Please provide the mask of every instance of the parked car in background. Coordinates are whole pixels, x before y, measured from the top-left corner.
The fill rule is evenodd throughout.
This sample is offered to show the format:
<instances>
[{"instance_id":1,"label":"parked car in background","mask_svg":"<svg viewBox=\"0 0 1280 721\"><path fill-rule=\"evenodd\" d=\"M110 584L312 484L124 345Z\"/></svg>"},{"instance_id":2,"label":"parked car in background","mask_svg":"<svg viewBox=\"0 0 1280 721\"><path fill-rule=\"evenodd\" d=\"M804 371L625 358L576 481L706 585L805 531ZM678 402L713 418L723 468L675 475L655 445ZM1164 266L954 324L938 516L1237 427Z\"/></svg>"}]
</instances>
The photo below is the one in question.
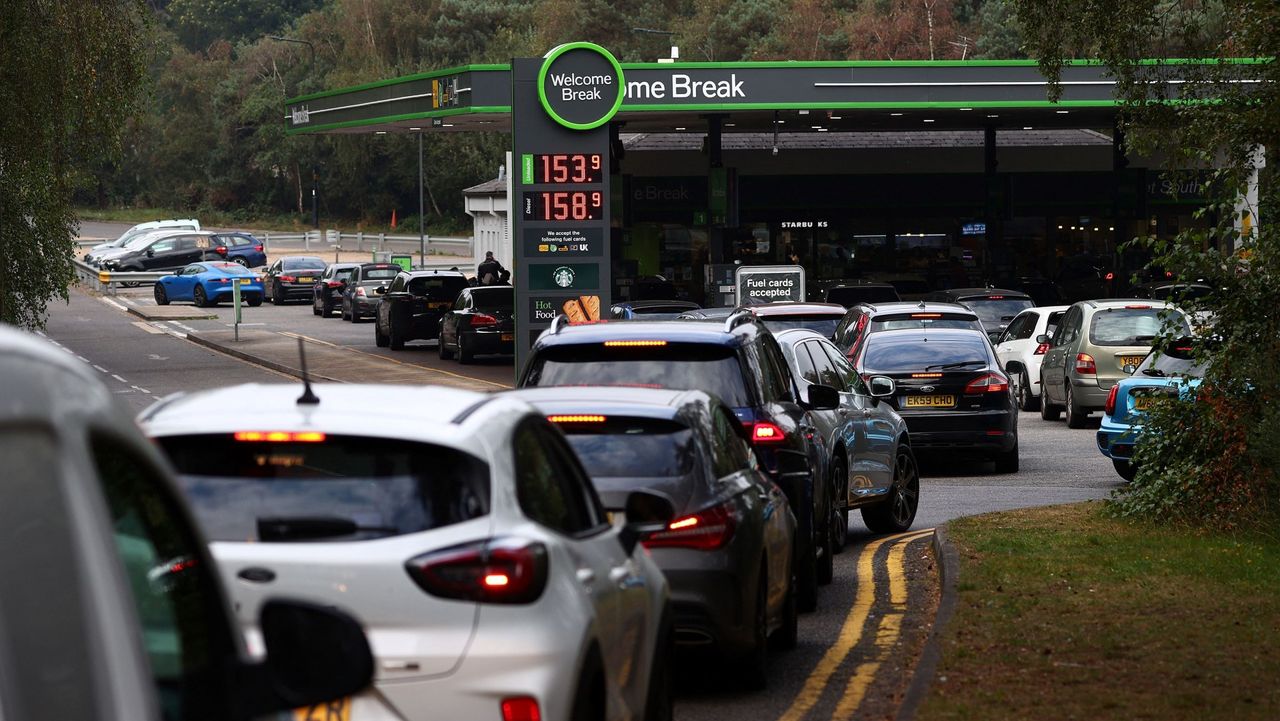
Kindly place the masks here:
<instances>
[{"instance_id":1,"label":"parked car in background","mask_svg":"<svg viewBox=\"0 0 1280 721\"><path fill-rule=\"evenodd\" d=\"M682 320L705 321L717 321L722 322L739 309L732 307L719 307L715 308L702 308L695 310L686 311L679 314L675 319Z\"/></svg>"},{"instance_id":2,"label":"parked car in background","mask_svg":"<svg viewBox=\"0 0 1280 721\"><path fill-rule=\"evenodd\" d=\"M192 263L173 275L162 276L154 285L154 298L157 304L163 306L173 301L192 301L197 307L208 307L232 299L234 291L233 285L236 279L240 279L240 292L245 302L252 306L261 306L263 299L263 287L257 274L239 264L225 261Z\"/></svg>"},{"instance_id":3,"label":"parked car in background","mask_svg":"<svg viewBox=\"0 0 1280 721\"><path fill-rule=\"evenodd\" d=\"M809 299L813 301L838 304L846 308L862 303L870 304L902 301L894 285L886 282L856 279L827 282L819 282L809 292Z\"/></svg>"},{"instance_id":4,"label":"parked car in background","mask_svg":"<svg viewBox=\"0 0 1280 721\"><path fill-rule=\"evenodd\" d=\"M1018 291L990 288L959 288L931 293L927 300L935 302L958 303L972 310L978 317L988 336L993 342L1000 337L1010 322L1023 310L1034 307L1035 303L1029 295Z\"/></svg>"},{"instance_id":5,"label":"parked car in background","mask_svg":"<svg viewBox=\"0 0 1280 721\"><path fill-rule=\"evenodd\" d=\"M360 263L339 262L329 264L317 279L312 289L312 298L313 314L326 317L331 316L335 308L340 307L342 300L342 290L353 270Z\"/></svg>"},{"instance_id":6,"label":"parked car in background","mask_svg":"<svg viewBox=\"0 0 1280 721\"><path fill-rule=\"evenodd\" d=\"M768 639L787 649L796 644L797 616L793 546L796 523L784 493L753 463L742 425L728 408L705 392L623 388L526 388L509 393L534 405L561 428L592 479L606 509L621 513L629 493L642 489L670 499L676 513L665 529L642 540L670 584L673 631L677 647L695 650L711 645L748 689L766 686Z\"/></svg>"},{"instance_id":7,"label":"parked car in background","mask_svg":"<svg viewBox=\"0 0 1280 721\"><path fill-rule=\"evenodd\" d=\"M616 303L610 307L610 318L618 319L671 320L685 312L697 310L701 307L696 303L678 300L638 300Z\"/></svg>"},{"instance_id":8,"label":"parked car in background","mask_svg":"<svg viewBox=\"0 0 1280 721\"><path fill-rule=\"evenodd\" d=\"M377 303L374 308L376 344L380 347L390 347L394 350L403 349L405 343L412 340L437 338L440 331L440 320L454 304L455 300L468 286L464 273L456 271L409 271L397 270L389 283L385 280L388 268L377 264L366 264L353 271L349 284L357 284L352 315L361 307L359 291L364 290L367 299L370 289ZM510 298L511 289L508 285L505 290ZM506 317L510 323L510 310Z\"/></svg>"},{"instance_id":9,"label":"parked car in background","mask_svg":"<svg viewBox=\"0 0 1280 721\"><path fill-rule=\"evenodd\" d=\"M344 608L361 617L380 669L373 690L354 696L342 719L503 719L536 719L670 718L668 584L638 540L647 532L663 530L673 517L670 501L640 491L626 499L627 525L612 524L582 466L561 433L530 405L513 398L438 387L343 384L316 385L311 403L299 403L300 384L252 384L169 397L139 416L144 429L171 460L204 530L247 635L256 637L258 611L267 594L288 593ZM340 646L322 654L342 658Z\"/></svg>"},{"instance_id":10,"label":"parked car in background","mask_svg":"<svg viewBox=\"0 0 1280 721\"><path fill-rule=\"evenodd\" d=\"M975 455L994 461L997 473L1014 473L1019 469L1018 416L1007 378L989 341L981 330L966 328L929 328L903 329L870 334L853 364L862 377L884 376L894 381L884 398L901 415L909 428L911 445L916 452L934 451Z\"/></svg>"},{"instance_id":11,"label":"parked car in background","mask_svg":"<svg viewBox=\"0 0 1280 721\"><path fill-rule=\"evenodd\" d=\"M273 304L282 305L288 301L311 296L315 282L324 272L327 266L324 260L316 256L298 255L300 256L285 256L275 261L266 271L263 278L265 295Z\"/></svg>"},{"instance_id":12,"label":"parked car in background","mask_svg":"<svg viewBox=\"0 0 1280 721\"><path fill-rule=\"evenodd\" d=\"M1036 341L1050 344L1041 364L1041 418L1055 421L1064 411L1070 428L1082 428L1090 413L1103 410L1109 392L1116 383L1130 375L1142 362L1159 336L1177 337L1191 334L1188 322L1180 310L1168 303L1139 299L1085 300L1070 306L1053 335L1040 335Z\"/></svg>"},{"instance_id":13,"label":"parked car in background","mask_svg":"<svg viewBox=\"0 0 1280 721\"><path fill-rule=\"evenodd\" d=\"M258 659L251 660L206 543L177 489L169 466L91 367L34 336L0 325L0 464L4 471L0 491L0 566L6 573L0 616L0 704L6 719L56 719L60 721L189 721L212 719L243 721L294 714L293 707L326 706L367 687L375 670L360 624L329 605L286 600L276 588L260 588L260 603L241 612L261 631L254 644Z\"/></svg>"},{"instance_id":14,"label":"parked car in background","mask_svg":"<svg viewBox=\"0 0 1280 721\"><path fill-rule=\"evenodd\" d=\"M814 407L834 408L839 400L833 388L825 399L811 394L807 404L798 399L790 372L773 335L748 311L738 311L723 322L643 321L570 326L561 316L535 342L518 381L518 387L597 386L635 386L711 392L730 408L747 431L760 464L786 493L798 521L798 573L800 609L815 609L818 583L829 583L832 577L829 476L830 450L813 431L815 426L807 411Z\"/></svg>"},{"instance_id":15,"label":"parked car in background","mask_svg":"<svg viewBox=\"0 0 1280 721\"><path fill-rule=\"evenodd\" d=\"M1132 461L1135 446L1141 434L1144 414L1156 404L1166 400L1192 400L1205 375L1205 367L1195 359L1196 341L1188 336L1174 341L1162 350L1152 350L1131 376L1112 386L1104 405L1102 422L1096 436L1098 447L1101 453L1112 460L1116 472L1126 480L1133 480L1137 470Z\"/></svg>"},{"instance_id":16,"label":"parked car in background","mask_svg":"<svg viewBox=\"0 0 1280 721\"><path fill-rule=\"evenodd\" d=\"M860 304L849 308L836 330L833 342L850 360L857 357L866 339L870 334L886 330L936 328L963 328L982 329L978 316L971 310L958 304L917 301L874 304Z\"/></svg>"},{"instance_id":17,"label":"parked car in background","mask_svg":"<svg viewBox=\"0 0 1280 721\"><path fill-rule=\"evenodd\" d=\"M226 260L235 262L246 267L260 267L266 265L267 259L263 243L254 236L246 232L217 233L211 236L211 246L206 250L204 260Z\"/></svg>"},{"instance_id":18,"label":"parked car in background","mask_svg":"<svg viewBox=\"0 0 1280 721\"><path fill-rule=\"evenodd\" d=\"M114 253L102 259L101 267L109 271L132 272L155 272L177 270L202 259L205 250L211 246L211 233L196 231L164 231L153 234L140 236Z\"/></svg>"},{"instance_id":19,"label":"parked car in background","mask_svg":"<svg viewBox=\"0 0 1280 721\"><path fill-rule=\"evenodd\" d=\"M745 309L752 313L771 331L775 333L791 328L804 328L818 333L827 338L833 337L836 329L846 312L843 306L831 303L776 302L751 306Z\"/></svg>"},{"instance_id":20,"label":"parked car in background","mask_svg":"<svg viewBox=\"0 0 1280 721\"><path fill-rule=\"evenodd\" d=\"M460 363L469 363L478 355L514 355L515 339L514 306L514 289L509 286L464 288L458 295L451 309L447 310L439 320L438 351L441 358L447 359L456 355Z\"/></svg>"},{"instance_id":21,"label":"parked car in background","mask_svg":"<svg viewBox=\"0 0 1280 721\"><path fill-rule=\"evenodd\" d=\"M844 356L825 336L801 327L774 332L802 399L808 399L815 386L828 386L839 392L839 405L835 408L809 410L816 431L834 453L830 467L833 543L837 551L846 544L850 510L860 508L865 525L874 533L893 533L907 531L914 521L920 494L919 475L905 421L889 404L872 395L867 385Z\"/></svg>"},{"instance_id":22,"label":"parked car in background","mask_svg":"<svg viewBox=\"0 0 1280 721\"><path fill-rule=\"evenodd\" d=\"M353 269L342 290L341 317L354 323L367 316L377 317L378 307L383 297L379 290L385 291L402 270L401 266L391 263L363 263ZM436 300L437 303L448 301Z\"/></svg>"},{"instance_id":23,"label":"parked car in background","mask_svg":"<svg viewBox=\"0 0 1280 721\"><path fill-rule=\"evenodd\" d=\"M1042 335L1052 335L1069 306L1048 306L1030 308L1019 313L995 342L996 353L1012 384L1014 397L1020 410L1035 411L1039 406L1040 390L1040 368L1044 355L1049 350L1049 343L1036 341Z\"/></svg>"},{"instance_id":24,"label":"parked car in background","mask_svg":"<svg viewBox=\"0 0 1280 721\"><path fill-rule=\"evenodd\" d=\"M172 219L141 223L131 227L114 240L92 246L82 258L83 262L92 264L98 261L105 250L122 247L137 237L155 230L201 230L199 221L195 219Z\"/></svg>"}]
</instances>

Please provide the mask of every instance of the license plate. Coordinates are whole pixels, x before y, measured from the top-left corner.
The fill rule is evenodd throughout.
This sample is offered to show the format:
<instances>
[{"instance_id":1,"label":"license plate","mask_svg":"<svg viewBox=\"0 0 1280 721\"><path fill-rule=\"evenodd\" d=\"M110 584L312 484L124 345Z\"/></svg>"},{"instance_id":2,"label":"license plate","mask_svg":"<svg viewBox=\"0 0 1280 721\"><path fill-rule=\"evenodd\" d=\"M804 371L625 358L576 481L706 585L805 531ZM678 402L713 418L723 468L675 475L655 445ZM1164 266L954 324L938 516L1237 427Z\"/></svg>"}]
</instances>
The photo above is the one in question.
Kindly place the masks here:
<instances>
[{"instance_id":1,"label":"license plate","mask_svg":"<svg viewBox=\"0 0 1280 721\"><path fill-rule=\"evenodd\" d=\"M1144 361L1145 356L1122 356L1119 358L1121 366L1129 373Z\"/></svg>"},{"instance_id":2,"label":"license plate","mask_svg":"<svg viewBox=\"0 0 1280 721\"><path fill-rule=\"evenodd\" d=\"M439 302L429 302L426 306L430 309L444 309L448 308L452 306L452 302L448 301L441 301Z\"/></svg>"},{"instance_id":3,"label":"license plate","mask_svg":"<svg viewBox=\"0 0 1280 721\"><path fill-rule=\"evenodd\" d=\"M501 341L514 341L514 334L506 333L501 334Z\"/></svg>"},{"instance_id":4,"label":"license plate","mask_svg":"<svg viewBox=\"0 0 1280 721\"><path fill-rule=\"evenodd\" d=\"M1139 411L1144 411L1148 410L1155 405L1157 398L1154 396L1136 396L1133 400L1133 409Z\"/></svg>"},{"instance_id":5,"label":"license plate","mask_svg":"<svg viewBox=\"0 0 1280 721\"><path fill-rule=\"evenodd\" d=\"M955 406L955 397L952 395L912 395L906 397L905 408L943 408Z\"/></svg>"},{"instance_id":6,"label":"license plate","mask_svg":"<svg viewBox=\"0 0 1280 721\"><path fill-rule=\"evenodd\" d=\"M298 280L299 283L313 283L315 278L310 277L299 277Z\"/></svg>"},{"instance_id":7,"label":"license plate","mask_svg":"<svg viewBox=\"0 0 1280 721\"><path fill-rule=\"evenodd\" d=\"M350 697L336 700L303 708L293 709L294 721L350 721L351 701Z\"/></svg>"}]
</instances>

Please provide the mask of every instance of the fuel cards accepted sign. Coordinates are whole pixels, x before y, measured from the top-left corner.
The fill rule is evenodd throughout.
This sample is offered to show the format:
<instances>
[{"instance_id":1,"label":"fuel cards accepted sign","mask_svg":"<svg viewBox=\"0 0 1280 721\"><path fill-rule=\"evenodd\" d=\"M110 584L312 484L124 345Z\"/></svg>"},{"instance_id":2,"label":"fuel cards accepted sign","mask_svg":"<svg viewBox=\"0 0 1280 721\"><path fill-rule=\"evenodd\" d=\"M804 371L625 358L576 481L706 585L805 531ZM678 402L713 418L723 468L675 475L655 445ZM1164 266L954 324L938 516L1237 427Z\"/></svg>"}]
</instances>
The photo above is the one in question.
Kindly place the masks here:
<instances>
[{"instance_id":1,"label":"fuel cards accepted sign","mask_svg":"<svg viewBox=\"0 0 1280 721\"><path fill-rule=\"evenodd\" d=\"M787 301L801 302L805 300L805 272L803 266L793 265L775 265L773 266L745 266L737 268L735 272L735 291L738 305L748 305Z\"/></svg>"}]
</instances>

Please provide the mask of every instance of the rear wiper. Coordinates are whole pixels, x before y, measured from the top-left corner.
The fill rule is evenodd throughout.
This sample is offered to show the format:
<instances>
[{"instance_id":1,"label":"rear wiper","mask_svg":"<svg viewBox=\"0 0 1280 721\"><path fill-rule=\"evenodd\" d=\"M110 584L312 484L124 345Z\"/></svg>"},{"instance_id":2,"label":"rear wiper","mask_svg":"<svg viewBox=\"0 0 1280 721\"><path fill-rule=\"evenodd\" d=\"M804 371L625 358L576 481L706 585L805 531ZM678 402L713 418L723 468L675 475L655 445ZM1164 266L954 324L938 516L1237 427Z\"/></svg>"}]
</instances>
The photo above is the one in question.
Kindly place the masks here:
<instances>
[{"instance_id":1,"label":"rear wiper","mask_svg":"<svg viewBox=\"0 0 1280 721\"><path fill-rule=\"evenodd\" d=\"M1147 368L1142 371L1144 375L1155 377L1166 377L1167 374L1162 370L1155 368Z\"/></svg>"},{"instance_id":2,"label":"rear wiper","mask_svg":"<svg viewBox=\"0 0 1280 721\"><path fill-rule=\"evenodd\" d=\"M960 368L977 364L978 365L986 365L987 362L982 360L971 360L967 361L955 362L951 363L926 366L924 370L927 371L936 369L941 370Z\"/></svg>"},{"instance_id":3,"label":"rear wiper","mask_svg":"<svg viewBox=\"0 0 1280 721\"><path fill-rule=\"evenodd\" d=\"M397 528L380 526L361 526L351 519L338 517L267 517L257 519L257 536L262 541L310 540L346 536L364 532L391 535L397 532Z\"/></svg>"}]
</instances>

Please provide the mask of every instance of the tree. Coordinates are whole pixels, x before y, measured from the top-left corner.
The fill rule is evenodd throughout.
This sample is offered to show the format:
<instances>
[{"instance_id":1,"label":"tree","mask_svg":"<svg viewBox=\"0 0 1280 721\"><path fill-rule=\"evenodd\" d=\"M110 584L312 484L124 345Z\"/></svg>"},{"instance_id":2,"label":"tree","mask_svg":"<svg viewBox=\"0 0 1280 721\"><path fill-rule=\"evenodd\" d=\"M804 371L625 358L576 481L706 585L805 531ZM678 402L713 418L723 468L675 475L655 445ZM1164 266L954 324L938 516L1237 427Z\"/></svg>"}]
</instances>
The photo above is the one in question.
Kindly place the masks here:
<instances>
[{"instance_id":1,"label":"tree","mask_svg":"<svg viewBox=\"0 0 1280 721\"><path fill-rule=\"evenodd\" d=\"M1184 279L1202 279L1219 291L1203 301L1180 299L1184 309L1212 311L1217 320L1195 345L1208 368L1196 401L1174 402L1147 418L1137 451L1138 477L1117 497L1119 512L1232 527L1268 519L1280 504L1280 376L1280 282L1280 235L1267 223L1242 235L1242 209L1237 202L1249 185L1255 152L1280 149L1280 34L1280 5L1273 0L1115 0L1103 4L1092 0L1014 0L1032 56L1055 84L1068 57L1096 57L1114 74L1129 146L1138 154L1163 157L1171 173L1193 172L1206 179L1209 202L1199 214L1208 228L1186 230L1170 243L1153 237L1137 237L1131 243L1152 253L1154 263ZM1274 172L1262 173L1257 206L1247 208L1250 222L1263 209L1273 213L1279 199ZM1181 83L1169 92L1161 81L1172 76ZM1182 57L1208 60L1194 65L1175 60Z\"/></svg>"},{"instance_id":2,"label":"tree","mask_svg":"<svg viewBox=\"0 0 1280 721\"><path fill-rule=\"evenodd\" d=\"M5 99L6 111L0 114L0 321L30 328L42 327L48 302L56 297L65 299L74 274L71 262L77 225L70 203L73 188L86 182L85 171L98 160L117 151L123 123L135 110L146 67L143 49L147 10L141 0L99 0L95 2L62 2L58 0L11 0L0 4L0 96Z\"/></svg>"}]
</instances>

